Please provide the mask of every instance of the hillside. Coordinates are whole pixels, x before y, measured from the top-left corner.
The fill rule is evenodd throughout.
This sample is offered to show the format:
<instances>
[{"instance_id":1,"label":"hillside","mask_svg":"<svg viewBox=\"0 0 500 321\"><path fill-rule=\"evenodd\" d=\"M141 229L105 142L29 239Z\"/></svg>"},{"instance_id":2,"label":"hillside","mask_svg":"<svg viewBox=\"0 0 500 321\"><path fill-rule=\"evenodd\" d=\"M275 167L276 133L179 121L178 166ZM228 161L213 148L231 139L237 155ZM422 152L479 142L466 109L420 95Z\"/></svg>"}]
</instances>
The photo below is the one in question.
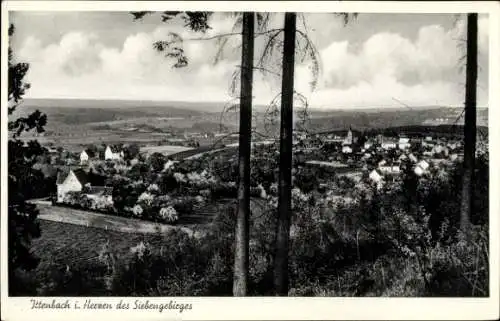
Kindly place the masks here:
<instances>
[{"instance_id":1,"label":"hillside","mask_svg":"<svg viewBox=\"0 0 500 321\"><path fill-rule=\"evenodd\" d=\"M355 111L351 110L323 111L313 110L309 113L311 118L308 123L307 128L316 132L331 130L341 130L351 127L359 129L380 128L420 125L426 125L431 126L442 125L463 124L463 115L459 118L463 109L459 108L442 107L440 108L430 108L422 109L418 108L412 109L403 108L395 109L375 109ZM488 126L488 109L484 108L478 108L477 126Z\"/></svg>"}]
</instances>

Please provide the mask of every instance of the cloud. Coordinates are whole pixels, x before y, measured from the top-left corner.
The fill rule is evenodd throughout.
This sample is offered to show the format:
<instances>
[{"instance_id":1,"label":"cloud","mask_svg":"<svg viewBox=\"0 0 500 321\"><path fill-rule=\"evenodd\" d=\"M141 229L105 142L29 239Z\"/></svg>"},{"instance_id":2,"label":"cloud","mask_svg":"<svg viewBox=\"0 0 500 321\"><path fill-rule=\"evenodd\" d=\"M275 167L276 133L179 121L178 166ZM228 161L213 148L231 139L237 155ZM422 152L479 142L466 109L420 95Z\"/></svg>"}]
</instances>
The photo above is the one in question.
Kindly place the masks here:
<instances>
[{"instance_id":1,"label":"cloud","mask_svg":"<svg viewBox=\"0 0 500 321\"><path fill-rule=\"evenodd\" d=\"M447 30L440 25L430 25L421 27L413 40L396 33L383 32L372 35L361 44L352 44L347 41L334 42L319 51L323 62L323 73L320 79L320 87L316 93L309 92L312 104L327 106L396 106L393 97L415 105L462 105L464 75L458 71L464 52L457 39L465 39L465 24L460 20L454 28ZM482 54L480 64L486 65L488 49L488 17L482 17L479 21L479 50ZM479 104L486 104L488 95L484 88L479 88ZM483 68L479 75L479 83L487 83L487 68Z\"/></svg>"},{"instance_id":2,"label":"cloud","mask_svg":"<svg viewBox=\"0 0 500 321\"><path fill-rule=\"evenodd\" d=\"M27 37L16 53L19 59L30 63L28 79L32 84L28 97L58 97L212 101L229 101L228 90L232 75L239 64L240 37L230 37L222 60L214 66L213 61L218 49L216 41L184 41L183 47L189 59L189 66L181 69L172 68L173 61L156 52L152 45L155 41L167 39L172 31L187 40L201 36L189 31L180 24L168 25L163 25L147 32L132 32L117 46L109 46L96 34L86 31L74 31L63 34L59 40L46 44L33 36ZM427 25L420 28L414 38L395 32L378 32L357 42L328 40L330 31L341 26L339 19L324 18L310 21L311 39L319 46L323 72L319 75L317 91L311 93L310 86L313 77L309 64L298 62L295 72L295 89L309 97L311 105L336 107L359 106L394 106L393 97L412 105L432 105L439 104L460 105L463 100L463 76L457 71L462 51L457 40L465 35L465 23L460 19L452 29L446 29L441 25ZM279 91L281 82L275 78L255 74L254 95L257 104L268 103ZM235 18L225 14L219 14L211 20L212 29L207 32L208 37L222 33L239 32L234 28ZM479 49L483 65L488 58L488 17L481 16L479 22ZM479 104L485 104L488 94L482 88L479 93ZM479 81L487 84L487 68L483 68ZM279 27L282 20L274 17L269 27ZM256 42L256 59L261 44ZM324 28L328 21L334 21Z\"/></svg>"},{"instance_id":3,"label":"cloud","mask_svg":"<svg viewBox=\"0 0 500 321\"><path fill-rule=\"evenodd\" d=\"M209 59L215 55L215 46L207 46L201 41L189 41L183 46L189 61L188 67L179 69L173 68L173 60L154 50L153 45L155 41L167 39L171 32L177 32L181 37L188 39L200 36L187 32L183 27L166 28L162 26L149 33L144 32L128 35L120 48L105 46L95 34L80 32L72 32L64 34L59 42L43 46L39 40L33 37L28 37L19 50L17 59L30 62L30 69L26 79L33 84L28 96L35 97L53 97L146 99L159 100L165 99L206 100L226 100L228 81L238 62L225 60L214 66ZM218 33L227 29L230 24L226 23L218 29L214 28L210 33Z\"/></svg>"}]
</instances>

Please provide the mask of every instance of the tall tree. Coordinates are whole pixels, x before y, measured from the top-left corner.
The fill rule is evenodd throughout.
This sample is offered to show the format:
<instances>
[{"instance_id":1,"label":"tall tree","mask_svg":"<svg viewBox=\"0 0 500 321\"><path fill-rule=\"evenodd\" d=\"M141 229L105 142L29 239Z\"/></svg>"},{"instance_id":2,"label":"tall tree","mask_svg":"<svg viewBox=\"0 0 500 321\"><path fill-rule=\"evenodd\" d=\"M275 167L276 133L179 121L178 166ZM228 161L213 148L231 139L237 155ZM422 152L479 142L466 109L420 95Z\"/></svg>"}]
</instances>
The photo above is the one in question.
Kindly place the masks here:
<instances>
[{"instance_id":1,"label":"tall tree","mask_svg":"<svg viewBox=\"0 0 500 321\"><path fill-rule=\"evenodd\" d=\"M242 39L242 59L241 74L240 105L239 146L239 177L238 200L238 209L236 225L235 242L235 255L233 292L234 296L243 296L247 295L249 252L249 229L250 207L250 162L252 119L252 93L253 71L254 45L254 24L255 14L251 12L243 12Z\"/></svg>"},{"instance_id":2,"label":"tall tree","mask_svg":"<svg viewBox=\"0 0 500 321\"><path fill-rule=\"evenodd\" d=\"M295 52L296 28L296 13L290 12L285 13L283 54L282 71L281 116L280 129L280 152L279 175L278 219L276 237L275 269L274 276L275 290L277 295L284 296L288 295L288 250L291 213L292 164L293 103L294 91L294 74Z\"/></svg>"},{"instance_id":3,"label":"tall tree","mask_svg":"<svg viewBox=\"0 0 500 321\"><path fill-rule=\"evenodd\" d=\"M478 36L477 32L478 26L478 17L477 13L471 13L467 15L467 45L465 97L465 114L464 137L464 153L462 191L460 218L460 229L465 235L469 228L471 213L473 209L474 181L475 154L476 142L476 107L477 85L477 73L478 63L477 59L478 49Z\"/></svg>"},{"instance_id":4,"label":"tall tree","mask_svg":"<svg viewBox=\"0 0 500 321\"><path fill-rule=\"evenodd\" d=\"M8 122L9 133L11 137L8 142L8 256L9 260L8 275L9 295L16 295L23 294L25 290L32 293L29 289L23 289L22 282L17 276L18 270L30 270L38 266L38 260L30 249L32 239L40 236L40 230L37 218L38 211L35 205L26 202L30 195L31 185L38 172L32 168L37 156L42 154L43 150L37 141L30 141L27 145L18 137L24 132L35 130L42 133L46 122L46 116L37 110L26 117L20 117ZM23 80L30 66L26 63L15 61L10 45L8 51L8 116L12 116L30 85ZM10 25L8 33L10 39L14 33L14 26Z\"/></svg>"}]
</instances>

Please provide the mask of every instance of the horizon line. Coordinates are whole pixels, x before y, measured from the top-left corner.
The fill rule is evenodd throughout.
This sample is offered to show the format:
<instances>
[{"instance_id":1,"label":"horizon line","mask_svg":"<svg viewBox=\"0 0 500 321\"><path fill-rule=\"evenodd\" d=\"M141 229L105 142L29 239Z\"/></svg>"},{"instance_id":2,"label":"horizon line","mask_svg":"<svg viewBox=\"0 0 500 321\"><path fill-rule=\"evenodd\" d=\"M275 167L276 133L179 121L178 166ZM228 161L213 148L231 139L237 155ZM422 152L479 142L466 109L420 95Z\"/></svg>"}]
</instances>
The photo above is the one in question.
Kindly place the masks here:
<instances>
[{"instance_id":1,"label":"horizon line","mask_svg":"<svg viewBox=\"0 0 500 321\"><path fill-rule=\"evenodd\" d=\"M141 99L106 98L96 98L92 97L88 98L74 97L57 97L53 98L45 97L31 97L27 98L24 98L23 101L36 100L64 100L71 101L69 100L79 101L109 101L132 102L168 103L178 103L201 104L221 104L226 105L228 101L198 101L176 100L163 100ZM415 108L419 109L423 109L427 108L431 109L436 108L464 108L464 106L450 105L413 105L408 107L402 106L395 106L389 105L383 106L379 105L369 106L370 107L360 106L347 106L343 107L337 106L308 106L308 109L319 110L326 110L353 109L408 109L410 110ZM269 105L268 104L256 103L254 106L264 107ZM488 109L488 106L476 106L476 108L484 109Z\"/></svg>"}]
</instances>

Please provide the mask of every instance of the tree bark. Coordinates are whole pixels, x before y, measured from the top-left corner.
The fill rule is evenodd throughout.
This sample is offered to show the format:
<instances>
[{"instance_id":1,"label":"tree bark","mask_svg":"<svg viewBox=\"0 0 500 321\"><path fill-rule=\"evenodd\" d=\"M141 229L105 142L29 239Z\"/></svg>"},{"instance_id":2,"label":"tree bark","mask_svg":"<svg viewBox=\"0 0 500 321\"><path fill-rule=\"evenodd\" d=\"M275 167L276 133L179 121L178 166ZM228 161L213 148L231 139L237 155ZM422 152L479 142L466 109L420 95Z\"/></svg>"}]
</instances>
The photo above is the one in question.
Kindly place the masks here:
<instances>
[{"instance_id":1,"label":"tree bark","mask_svg":"<svg viewBox=\"0 0 500 321\"><path fill-rule=\"evenodd\" d=\"M285 13L284 40L282 71L281 117L280 136L279 190L278 218L276 237L275 268L274 279L276 295L283 296L288 295L288 256L289 236L291 216L292 158L293 105L294 83L294 71L296 27L296 13Z\"/></svg>"},{"instance_id":2,"label":"tree bark","mask_svg":"<svg viewBox=\"0 0 500 321\"><path fill-rule=\"evenodd\" d=\"M465 113L464 138L464 151L463 174L460 220L460 230L466 235L469 229L471 215L473 208L474 182L475 153L476 143L476 112L477 68L477 38L478 18L477 13L472 13L467 15L467 50L466 73Z\"/></svg>"},{"instance_id":3,"label":"tree bark","mask_svg":"<svg viewBox=\"0 0 500 321\"><path fill-rule=\"evenodd\" d=\"M233 296L246 296L247 294L249 255L249 228L250 206L250 164L251 142L252 100L253 65L254 51L254 13L246 12L243 15L242 48L241 84L240 95L240 115L239 138L239 177L238 200L238 207L235 237L235 254L234 273Z\"/></svg>"}]
</instances>

